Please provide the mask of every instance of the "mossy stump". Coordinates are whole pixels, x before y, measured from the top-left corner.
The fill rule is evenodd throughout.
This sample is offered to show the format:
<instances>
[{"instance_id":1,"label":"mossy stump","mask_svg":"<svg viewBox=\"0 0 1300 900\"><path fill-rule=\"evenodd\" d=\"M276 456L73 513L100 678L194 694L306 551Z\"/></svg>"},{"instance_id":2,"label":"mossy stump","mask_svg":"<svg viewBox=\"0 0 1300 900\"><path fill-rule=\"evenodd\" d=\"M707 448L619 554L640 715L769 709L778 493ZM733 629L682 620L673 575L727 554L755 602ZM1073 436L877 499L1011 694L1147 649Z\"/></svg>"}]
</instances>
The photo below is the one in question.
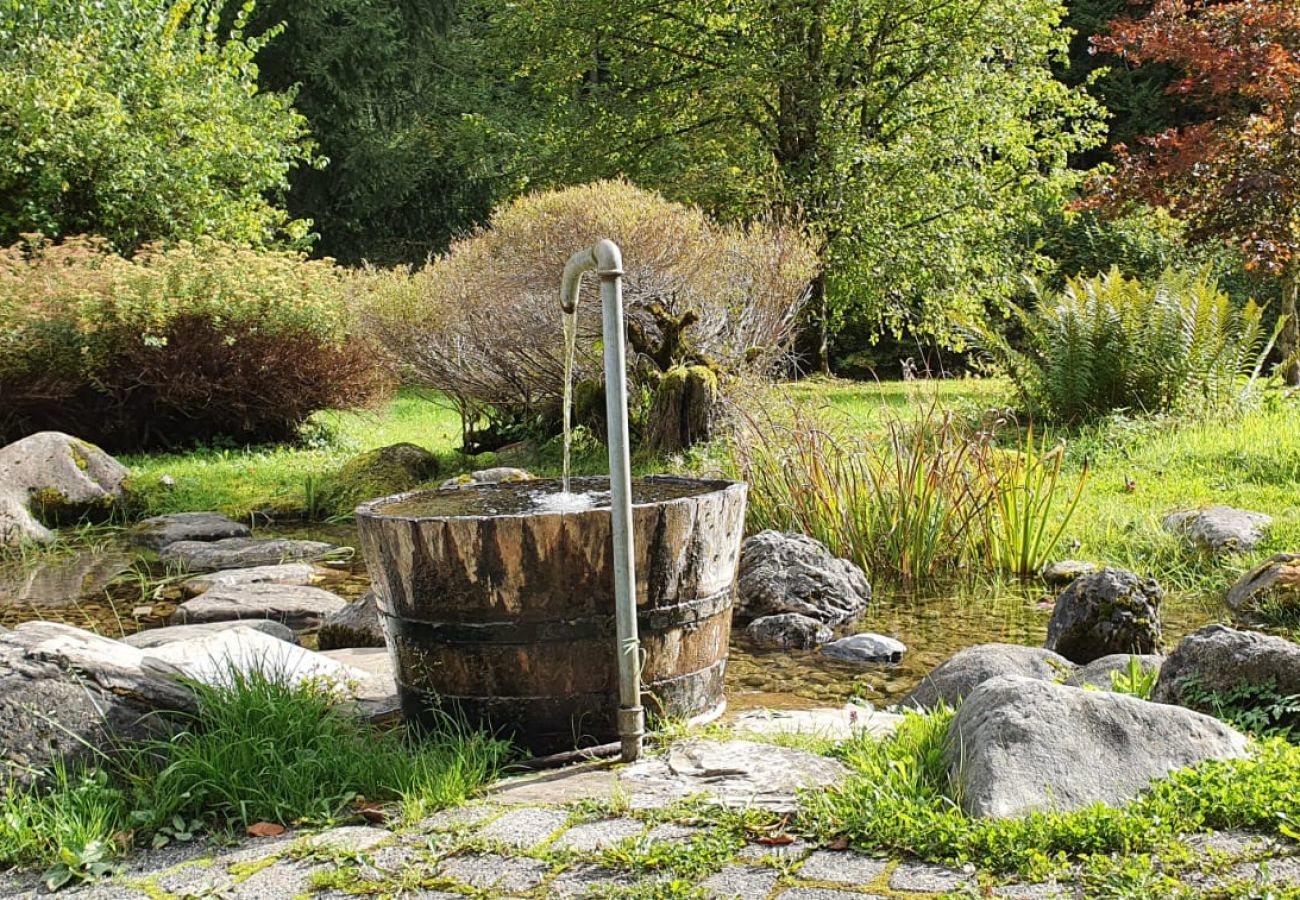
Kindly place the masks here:
<instances>
[{"instance_id":1,"label":"mossy stump","mask_svg":"<svg viewBox=\"0 0 1300 900\"><path fill-rule=\"evenodd\" d=\"M669 453L683 450L712 438L717 416L719 391L718 374L706 365L673 366L665 372L656 389L654 401L647 423L644 445L652 453Z\"/></svg>"}]
</instances>

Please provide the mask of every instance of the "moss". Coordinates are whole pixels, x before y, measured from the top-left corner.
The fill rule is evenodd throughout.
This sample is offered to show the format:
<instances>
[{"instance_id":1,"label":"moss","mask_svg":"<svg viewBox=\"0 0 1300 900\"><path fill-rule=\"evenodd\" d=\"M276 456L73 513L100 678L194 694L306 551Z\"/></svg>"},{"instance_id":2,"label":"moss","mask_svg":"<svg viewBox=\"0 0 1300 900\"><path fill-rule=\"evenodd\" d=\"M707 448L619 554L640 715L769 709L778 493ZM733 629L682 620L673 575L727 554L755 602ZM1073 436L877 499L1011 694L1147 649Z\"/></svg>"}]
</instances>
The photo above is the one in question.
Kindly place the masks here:
<instances>
[{"instance_id":1,"label":"moss","mask_svg":"<svg viewBox=\"0 0 1300 900\"><path fill-rule=\"evenodd\" d=\"M361 503L371 499L410 490L437 476L439 468L438 458L425 449L410 443L398 443L362 453L348 461L334 474L323 479L319 489L320 502L317 506L317 511L326 515L348 515Z\"/></svg>"}]
</instances>

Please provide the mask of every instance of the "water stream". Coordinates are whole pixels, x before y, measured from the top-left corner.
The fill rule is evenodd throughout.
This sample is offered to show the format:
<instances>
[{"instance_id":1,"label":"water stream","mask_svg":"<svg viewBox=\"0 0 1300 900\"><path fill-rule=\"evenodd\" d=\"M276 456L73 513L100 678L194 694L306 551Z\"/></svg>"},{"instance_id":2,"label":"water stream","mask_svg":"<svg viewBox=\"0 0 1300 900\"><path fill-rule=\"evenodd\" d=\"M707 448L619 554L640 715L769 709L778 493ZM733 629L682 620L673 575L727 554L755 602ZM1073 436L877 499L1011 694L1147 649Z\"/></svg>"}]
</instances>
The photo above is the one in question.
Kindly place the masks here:
<instances>
[{"instance_id":1,"label":"water stream","mask_svg":"<svg viewBox=\"0 0 1300 900\"><path fill-rule=\"evenodd\" d=\"M570 493L570 464L572 433L573 374L576 355L577 321L576 305L572 311L562 313L562 323L564 339L564 368L563 405L563 449L562 492L566 495Z\"/></svg>"}]
</instances>

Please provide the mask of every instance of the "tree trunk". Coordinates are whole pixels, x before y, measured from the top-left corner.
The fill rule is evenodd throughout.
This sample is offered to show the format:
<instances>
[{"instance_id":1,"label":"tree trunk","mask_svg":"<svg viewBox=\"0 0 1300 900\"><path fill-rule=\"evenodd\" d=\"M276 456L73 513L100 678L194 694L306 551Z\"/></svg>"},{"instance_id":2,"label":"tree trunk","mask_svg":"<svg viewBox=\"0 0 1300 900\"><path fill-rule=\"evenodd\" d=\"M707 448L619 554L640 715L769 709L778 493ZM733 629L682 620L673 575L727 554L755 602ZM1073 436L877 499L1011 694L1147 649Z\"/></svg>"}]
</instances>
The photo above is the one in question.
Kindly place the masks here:
<instances>
[{"instance_id":1,"label":"tree trunk","mask_svg":"<svg viewBox=\"0 0 1300 900\"><path fill-rule=\"evenodd\" d=\"M1283 277L1281 315L1288 317L1279 338L1279 348L1284 360L1284 367L1281 374L1286 384L1290 386L1300 386L1300 318L1297 317L1298 299L1300 295L1300 264L1292 264Z\"/></svg>"},{"instance_id":2,"label":"tree trunk","mask_svg":"<svg viewBox=\"0 0 1300 900\"><path fill-rule=\"evenodd\" d=\"M718 376L710 367L698 366L674 366L664 376L657 387L644 442L645 448L654 453L672 453L711 439L717 411L718 391Z\"/></svg>"}]
</instances>

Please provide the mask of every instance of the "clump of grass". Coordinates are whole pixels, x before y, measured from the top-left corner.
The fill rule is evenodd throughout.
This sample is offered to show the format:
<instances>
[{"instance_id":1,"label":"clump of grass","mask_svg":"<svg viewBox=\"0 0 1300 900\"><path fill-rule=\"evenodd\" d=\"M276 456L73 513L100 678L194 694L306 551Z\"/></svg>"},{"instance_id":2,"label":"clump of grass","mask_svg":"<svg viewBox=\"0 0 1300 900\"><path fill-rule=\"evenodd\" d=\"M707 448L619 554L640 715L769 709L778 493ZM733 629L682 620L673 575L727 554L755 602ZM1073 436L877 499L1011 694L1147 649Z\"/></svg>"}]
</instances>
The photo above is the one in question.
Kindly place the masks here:
<instances>
[{"instance_id":1,"label":"clump of grass","mask_svg":"<svg viewBox=\"0 0 1300 900\"><path fill-rule=\"evenodd\" d=\"M1263 741L1249 759L1209 762L1156 782L1148 793L1123 807L1094 806L1070 812L1038 813L1015 819L968 818L961 810L954 785L950 785L944 747L953 713L942 710L925 715L909 712L896 735L881 742L859 736L845 743L840 754L853 776L827 791L805 795L805 825L820 838L842 837L863 851L911 854L933 862L962 863L973 861L983 868L1041 878L1072 861L1092 860L1112 854L1126 856L1154 852L1177 859L1180 834L1230 828L1244 828L1284 834L1295 827L1295 797L1300 794L1300 749L1276 738Z\"/></svg>"},{"instance_id":2,"label":"clump of grass","mask_svg":"<svg viewBox=\"0 0 1300 900\"><path fill-rule=\"evenodd\" d=\"M280 674L233 671L218 685L197 687L198 709L184 730L170 740L139 743L101 754L97 768L73 772L56 765L41 787L12 786L0 801L0 867L37 865L72 868L77 875L93 874L93 867L127 850L132 842L167 833L179 821L187 832L198 826L241 828L260 821L288 824L330 823L348 815L357 800L398 803L404 816L417 818L460 801L494 776L510 752L508 744L448 720L435 732L418 735L403 729L378 732L341 709L336 692L323 683L292 683Z\"/></svg>"}]
</instances>

